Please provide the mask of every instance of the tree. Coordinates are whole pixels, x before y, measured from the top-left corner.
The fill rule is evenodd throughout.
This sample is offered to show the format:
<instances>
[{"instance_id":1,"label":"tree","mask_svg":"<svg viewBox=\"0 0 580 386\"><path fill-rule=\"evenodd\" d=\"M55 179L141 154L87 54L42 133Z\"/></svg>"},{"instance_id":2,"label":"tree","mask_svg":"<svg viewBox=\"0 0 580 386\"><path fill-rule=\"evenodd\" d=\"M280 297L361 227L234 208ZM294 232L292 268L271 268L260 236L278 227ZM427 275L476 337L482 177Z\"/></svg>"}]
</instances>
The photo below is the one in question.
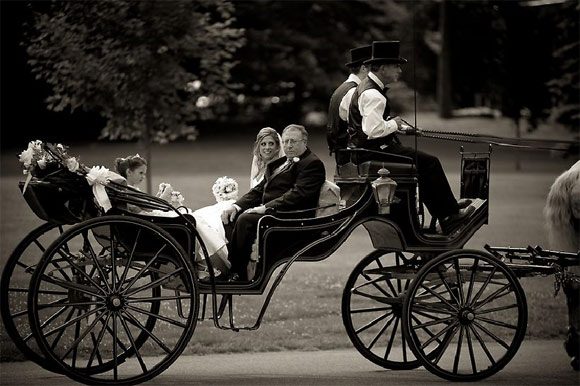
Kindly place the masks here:
<instances>
[{"instance_id":1,"label":"tree","mask_svg":"<svg viewBox=\"0 0 580 386\"><path fill-rule=\"evenodd\" d=\"M254 116L263 118L266 124L277 127L301 120L305 111L319 110L326 111L329 98L334 88L344 80L347 73L345 66L349 49L370 43L374 40L402 40L406 49L412 46L412 41L402 34L400 26L410 22L410 14L403 4L399 4L392 0L316 1L235 1L237 25L246 31L247 43L238 53L240 61L233 71L235 78L240 80L241 86L238 91L244 101L238 108L253 112ZM247 117L252 114L239 114Z\"/></svg>"},{"instance_id":2,"label":"tree","mask_svg":"<svg viewBox=\"0 0 580 386\"><path fill-rule=\"evenodd\" d=\"M234 6L225 0L181 1L137 1L119 1L55 2L48 7L42 3L26 38L28 61L36 78L46 81L53 91L47 100L48 109L55 111L82 109L96 111L108 120L101 137L112 139L139 139L146 150L146 155L150 162L150 140L164 143L182 137L195 140L196 132L194 122L211 117L222 101L231 96L230 71L235 62L234 53L244 44L243 29L232 27ZM151 191L151 178L148 178L148 190Z\"/></svg>"}]
</instances>

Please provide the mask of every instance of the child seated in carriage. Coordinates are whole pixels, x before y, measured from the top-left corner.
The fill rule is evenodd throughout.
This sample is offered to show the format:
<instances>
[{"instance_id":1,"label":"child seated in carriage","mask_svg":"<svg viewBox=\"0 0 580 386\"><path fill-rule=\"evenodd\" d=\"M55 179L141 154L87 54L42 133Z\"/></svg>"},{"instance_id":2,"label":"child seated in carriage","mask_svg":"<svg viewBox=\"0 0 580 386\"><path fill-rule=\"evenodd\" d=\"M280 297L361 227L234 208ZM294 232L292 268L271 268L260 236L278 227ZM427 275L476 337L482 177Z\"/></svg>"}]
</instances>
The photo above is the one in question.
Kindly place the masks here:
<instances>
[{"instance_id":1,"label":"child seated in carriage","mask_svg":"<svg viewBox=\"0 0 580 386\"><path fill-rule=\"evenodd\" d=\"M216 204L195 210L183 206L183 196L168 183L161 183L156 196L163 199L178 208L180 212L194 217L196 224L196 229L204 243L210 258L214 256L218 258L217 262L229 269L230 264L228 260L227 242L223 225L221 221L221 212L238 198L238 183L233 179L225 176L217 179L212 188L213 193L216 200ZM125 178L128 186L138 189L140 184L144 181L147 170L147 161L137 154L115 160L115 167L118 173ZM174 213L157 210L146 210L132 205L127 208L134 213L163 217L176 215Z\"/></svg>"}]
</instances>

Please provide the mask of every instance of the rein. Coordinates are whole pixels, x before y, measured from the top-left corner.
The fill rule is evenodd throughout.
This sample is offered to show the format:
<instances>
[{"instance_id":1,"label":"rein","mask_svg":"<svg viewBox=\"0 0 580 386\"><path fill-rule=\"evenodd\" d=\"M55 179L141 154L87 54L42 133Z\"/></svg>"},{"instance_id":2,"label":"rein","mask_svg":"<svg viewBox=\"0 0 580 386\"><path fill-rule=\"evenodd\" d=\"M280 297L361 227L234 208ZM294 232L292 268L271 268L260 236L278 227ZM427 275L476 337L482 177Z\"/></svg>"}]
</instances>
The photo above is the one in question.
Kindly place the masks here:
<instances>
[{"instance_id":1,"label":"rein","mask_svg":"<svg viewBox=\"0 0 580 386\"><path fill-rule=\"evenodd\" d=\"M573 147L579 144L575 141L541 139L527 139L504 137L493 135L458 132L452 132L436 130L418 129L403 119L403 122L416 130L416 136L451 141L473 143L481 143L494 145L502 147L506 147L520 149L526 149L552 151L560 151L569 152ZM532 143L545 144L554 144L554 147L537 145Z\"/></svg>"}]
</instances>

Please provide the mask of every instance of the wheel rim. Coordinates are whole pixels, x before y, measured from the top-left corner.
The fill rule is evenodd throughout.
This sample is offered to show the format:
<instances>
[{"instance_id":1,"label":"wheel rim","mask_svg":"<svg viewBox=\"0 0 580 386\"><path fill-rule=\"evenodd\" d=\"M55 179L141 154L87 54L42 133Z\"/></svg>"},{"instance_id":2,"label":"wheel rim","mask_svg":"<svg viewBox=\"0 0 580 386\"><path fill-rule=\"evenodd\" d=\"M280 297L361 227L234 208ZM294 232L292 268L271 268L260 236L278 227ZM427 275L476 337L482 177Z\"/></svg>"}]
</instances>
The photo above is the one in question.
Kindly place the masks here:
<instances>
[{"instance_id":1,"label":"wheel rim","mask_svg":"<svg viewBox=\"0 0 580 386\"><path fill-rule=\"evenodd\" d=\"M517 279L505 265L487 254L476 251L460 251L442 255L422 268L410 288L404 307L405 318L405 330L413 351L427 369L441 377L452 380L476 380L490 376L503 368L516 353L524 337L527 323L527 308L524 294ZM428 356L425 352L433 352L434 348L438 355Z\"/></svg>"},{"instance_id":2,"label":"wheel rim","mask_svg":"<svg viewBox=\"0 0 580 386\"><path fill-rule=\"evenodd\" d=\"M401 252L393 252L377 250L368 255L355 267L348 280L343 294L342 305L343 322L349 336L355 347L365 357L380 366L391 369L410 369L418 367L420 363L408 347L406 338L402 332L402 325L401 320L404 295L411 282L411 278L414 274L414 269L408 265L407 261L415 257Z\"/></svg>"},{"instance_id":3,"label":"wheel rim","mask_svg":"<svg viewBox=\"0 0 580 386\"><path fill-rule=\"evenodd\" d=\"M33 273L44 252L49 245L64 232L63 226L51 223L45 223L32 231L19 243L10 256L3 270L0 291L0 308L4 325L9 336L26 358L33 361L43 367L53 371L58 368L51 366L51 362L47 361L38 347L31 331L28 319L27 306L28 290Z\"/></svg>"},{"instance_id":4,"label":"wheel rim","mask_svg":"<svg viewBox=\"0 0 580 386\"><path fill-rule=\"evenodd\" d=\"M112 216L87 221L72 228L48 248L33 277L29 294L30 308L29 316L32 329L44 354L58 365L66 375L81 382L95 384L131 384L146 381L166 369L184 349L195 328L198 310L197 293L191 265L183 250L172 237L160 228L141 220L119 216ZM182 280L189 289L186 293L163 289L163 285L174 279Z\"/></svg>"}]
</instances>

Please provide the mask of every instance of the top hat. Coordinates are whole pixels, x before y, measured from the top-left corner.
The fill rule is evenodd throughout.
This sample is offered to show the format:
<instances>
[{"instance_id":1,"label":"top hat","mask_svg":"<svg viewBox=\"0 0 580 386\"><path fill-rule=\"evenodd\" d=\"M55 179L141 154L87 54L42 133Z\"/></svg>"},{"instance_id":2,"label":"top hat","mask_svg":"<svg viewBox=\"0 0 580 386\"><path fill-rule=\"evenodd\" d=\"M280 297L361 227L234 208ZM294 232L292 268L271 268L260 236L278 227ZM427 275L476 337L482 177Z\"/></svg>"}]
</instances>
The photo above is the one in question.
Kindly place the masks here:
<instances>
[{"instance_id":1,"label":"top hat","mask_svg":"<svg viewBox=\"0 0 580 386\"><path fill-rule=\"evenodd\" d=\"M406 63L407 60L399 56L400 46L400 41L374 41L372 44L372 55L370 59L364 61L364 64L383 63L393 64L400 63Z\"/></svg>"},{"instance_id":2,"label":"top hat","mask_svg":"<svg viewBox=\"0 0 580 386\"><path fill-rule=\"evenodd\" d=\"M350 50L350 62L346 63L345 66L358 66L363 64L363 62L371 58L372 52L372 46L370 45L358 47Z\"/></svg>"}]
</instances>

